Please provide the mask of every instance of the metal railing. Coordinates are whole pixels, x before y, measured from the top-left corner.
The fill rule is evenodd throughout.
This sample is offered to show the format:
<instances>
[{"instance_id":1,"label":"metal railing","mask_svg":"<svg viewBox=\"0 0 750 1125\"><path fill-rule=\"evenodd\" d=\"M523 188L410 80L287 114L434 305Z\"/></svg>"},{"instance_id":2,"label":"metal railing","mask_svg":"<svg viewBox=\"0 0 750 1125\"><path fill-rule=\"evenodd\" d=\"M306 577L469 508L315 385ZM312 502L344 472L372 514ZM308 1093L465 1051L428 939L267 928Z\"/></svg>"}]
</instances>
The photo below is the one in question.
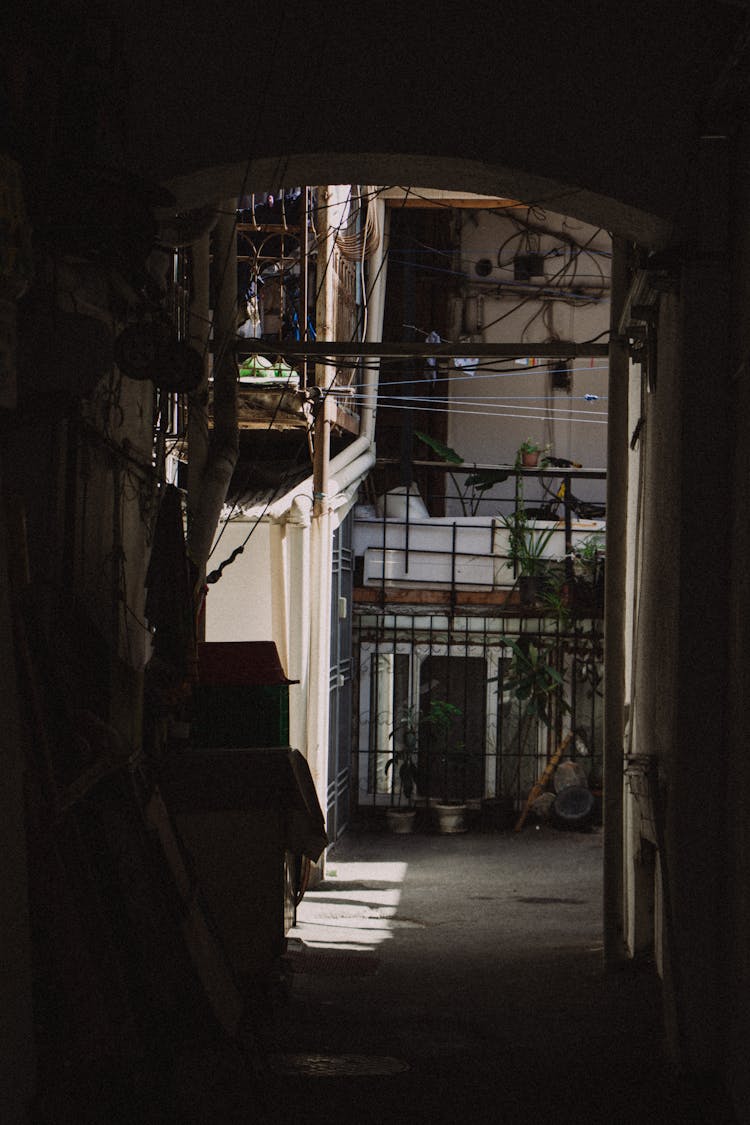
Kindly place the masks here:
<instances>
[{"instance_id":1,"label":"metal railing","mask_svg":"<svg viewBox=\"0 0 750 1125\"><path fill-rule=\"evenodd\" d=\"M355 511L355 582L360 595L353 620L355 789L360 810L405 802L399 771L405 715L415 734L416 795L422 805L441 798L464 799L478 807L493 801L518 810L565 732L576 730L570 754L579 757L592 788L600 787L603 716L603 624L598 580L589 602L568 597L575 564L574 553L590 535L604 541L604 509L593 500L576 500L581 481L604 481L605 471L562 466L523 469L509 465L506 487L482 498L487 514L416 517L403 495L404 515L395 519L371 507ZM546 563L551 588L529 603L513 596L519 577L508 545L506 520L522 509L532 535L550 530ZM524 654L532 655L550 688L539 697L519 691ZM449 745L437 739L429 718L433 701L447 702L454 708ZM430 510L443 510L456 496L425 494ZM522 483L529 477L541 482L536 501L529 500ZM456 473L456 467L430 462L428 467ZM478 466L461 466L466 473L476 473ZM421 591L434 591L428 605Z\"/></svg>"}]
</instances>

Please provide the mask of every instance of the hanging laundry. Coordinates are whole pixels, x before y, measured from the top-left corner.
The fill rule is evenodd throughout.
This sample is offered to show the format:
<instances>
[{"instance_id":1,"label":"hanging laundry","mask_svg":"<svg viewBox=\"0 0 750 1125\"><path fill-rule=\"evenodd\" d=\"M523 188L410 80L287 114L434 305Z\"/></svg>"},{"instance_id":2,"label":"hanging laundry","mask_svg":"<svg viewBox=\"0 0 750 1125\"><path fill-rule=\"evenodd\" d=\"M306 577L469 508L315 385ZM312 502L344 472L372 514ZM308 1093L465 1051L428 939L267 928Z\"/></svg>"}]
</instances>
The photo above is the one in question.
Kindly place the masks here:
<instances>
[{"instance_id":1,"label":"hanging laundry","mask_svg":"<svg viewBox=\"0 0 750 1125\"><path fill-rule=\"evenodd\" d=\"M431 356L426 358L428 380L434 384L437 377L437 357ZM425 342L429 344L438 344L442 343L440 335L435 331L431 331L426 337Z\"/></svg>"},{"instance_id":2,"label":"hanging laundry","mask_svg":"<svg viewBox=\"0 0 750 1125\"><path fill-rule=\"evenodd\" d=\"M478 367L480 362L478 358L460 357L456 356L453 361L455 368L465 370L469 375L473 375Z\"/></svg>"}]
</instances>

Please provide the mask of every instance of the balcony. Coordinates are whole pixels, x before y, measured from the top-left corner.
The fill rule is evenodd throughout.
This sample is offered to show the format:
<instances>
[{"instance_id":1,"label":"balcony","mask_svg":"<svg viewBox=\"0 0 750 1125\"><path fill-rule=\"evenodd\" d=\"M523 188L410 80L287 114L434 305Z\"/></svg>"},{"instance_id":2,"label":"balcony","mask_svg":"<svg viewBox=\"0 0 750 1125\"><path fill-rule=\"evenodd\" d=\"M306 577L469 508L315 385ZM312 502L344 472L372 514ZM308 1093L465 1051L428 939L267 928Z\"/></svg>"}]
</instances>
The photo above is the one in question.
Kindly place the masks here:
<instances>
[{"instance_id":1,"label":"balcony","mask_svg":"<svg viewBox=\"0 0 750 1125\"><path fill-rule=\"evenodd\" d=\"M461 604L505 605L509 609L542 607L524 602L522 572L511 539L514 515L522 510L526 539L538 557L538 575L556 575L559 588L581 576L583 558L593 561L602 572L606 538L604 506L575 499L583 481L604 481L604 470L552 469L526 470L507 465L508 486L504 494L482 499L487 514L430 516L420 497L396 490L378 498L377 504L358 505L354 512L355 601L366 604L412 601L432 603L449 600ZM519 503L519 477L537 478L551 498L540 504ZM442 506L450 505L450 497L442 497ZM591 570L591 579L602 578Z\"/></svg>"}]
</instances>

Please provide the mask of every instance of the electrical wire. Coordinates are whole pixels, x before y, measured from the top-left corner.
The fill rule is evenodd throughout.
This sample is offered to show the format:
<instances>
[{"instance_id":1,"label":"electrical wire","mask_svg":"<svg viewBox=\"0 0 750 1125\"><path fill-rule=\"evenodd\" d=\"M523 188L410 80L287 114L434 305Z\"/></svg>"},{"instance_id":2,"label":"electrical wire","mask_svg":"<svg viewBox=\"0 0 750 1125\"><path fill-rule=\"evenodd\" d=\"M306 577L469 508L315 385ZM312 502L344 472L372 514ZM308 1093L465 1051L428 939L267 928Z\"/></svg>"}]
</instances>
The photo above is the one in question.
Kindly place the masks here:
<instances>
[{"instance_id":1,"label":"electrical wire","mask_svg":"<svg viewBox=\"0 0 750 1125\"><path fill-rule=\"evenodd\" d=\"M499 409L491 410L484 408L480 410L456 409L449 407L440 407L422 406L419 411L424 412L444 414L466 414L484 416L518 418L544 422L546 415L542 413L530 414L516 413ZM413 413L414 407L410 405L392 405L388 407L389 411L407 411ZM603 425L607 425L607 421L584 417L575 420L577 422Z\"/></svg>"},{"instance_id":2,"label":"electrical wire","mask_svg":"<svg viewBox=\"0 0 750 1125\"><path fill-rule=\"evenodd\" d=\"M240 546L232 551L230 555L216 568L206 580L208 585L210 578L212 584L220 579L226 567L232 564L239 555L243 553L250 539L274 500L278 495L281 488L288 478L289 474L285 474L266 502L262 511L251 525L247 535ZM371 284L370 293L373 293L374 286L387 262L388 257L386 252ZM333 390L337 373L336 370L329 383L328 387L323 390L321 401ZM309 438L309 426L305 431L305 437L298 448L297 458L294 463L298 462L300 453ZM332 251L324 269L330 268L330 262L335 244L333 239ZM216 542L220 539L229 521L227 518ZM355 336L358 332L360 320L355 327ZM363 284L363 291L366 292L367 286Z\"/></svg>"},{"instance_id":3,"label":"electrical wire","mask_svg":"<svg viewBox=\"0 0 750 1125\"><path fill-rule=\"evenodd\" d=\"M534 295L530 295L524 298L512 309L501 315L488 323L483 325L483 332L504 320L530 301L534 299ZM568 267L568 263L565 263L561 268L546 281L551 281L563 274ZM593 240L601 231L600 227L590 236L589 242Z\"/></svg>"},{"instance_id":4,"label":"electrical wire","mask_svg":"<svg viewBox=\"0 0 750 1125\"><path fill-rule=\"evenodd\" d=\"M345 221L350 222L352 193L351 188L345 203L344 210L331 240L331 249L319 278L316 293L317 300L325 284L328 270L332 267L334 253L337 248L341 252L343 257L347 257L347 251L351 254L357 253L361 269L365 259L368 255L368 235L367 226L369 219L369 213L364 234L360 232L352 242L346 241L352 237L341 233ZM445 410L433 405L421 407L425 410L446 413L451 409L458 414L481 414L486 416L488 412L494 417L508 417L523 418L529 420L540 421L540 415L530 413L524 414L520 412L523 408L515 408L506 403L498 403L495 407L488 401L483 410L464 409L466 405L472 405L471 401L453 400ZM244 549L253 533L281 488L285 482L285 476L266 502L265 506L252 525L242 544L231 553L210 576L213 582L218 581L224 570ZM368 287L367 280L362 287L364 296L363 307L358 316L351 342L354 343L363 323L366 319L367 313L367 297L372 293L380 273L390 260L398 257L398 251L394 251L389 247L383 256L378 270ZM322 399L334 392L338 375L343 365L337 364L334 357L328 357L330 365L334 367L334 372L327 386L322 389ZM534 292L518 301L514 308L484 327L491 327L530 301L536 299L541 299L537 287ZM521 372L516 368L483 373L483 375L460 376L456 378L494 378L506 376L517 376ZM603 299L603 291L598 298L587 297L582 299L578 294L568 294L563 292L559 298L571 304L584 304ZM386 396L378 393L374 396L368 394L357 396L362 402L371 401L390 401L391 396ZM453 270L441 270L440 267L423 265L421 269L427 269L433 272L441 272L466 277L465 273ZM408 198L412 195L418 198L429 198L422 195L410 187L405 190L402 202L402 208L406 206ZM605 425L606 421L600 421L590 416L591 412L578 412L585 415L577 421ZM414 410L413 406L408 405L408 400L401 399L401 404L388 407L392 410ZM570 266L570 262L565 262L560 270L556 271L548 280L552 281L563 274ZM508 204L492 210L501 213L508 213L511 206L517 210L517 204ZM544 306L528 320L524 332L544 310ZM371 193L363 193L369 198L375 198L387 189L381 188ZM596 231L581 249L585 249L600 231ZM573 264L573 280L577 270L577 254ZM528 229L529 224L525 223L527 240L533 232ZM231 517L231 513L224 522L223 533ZM603 272L599 266L599 273L603 285L604 277ZM445 205L447 209L452 209L451 201L446 201ZM370 366L373 370L379 368L380 364L363 365ZM531 213L533 204L527 208L527 218ZM432 248L425 246L425 249L440 253ZM521 222L514 214L513 221ZM385 385L390 387L398 384L390 383ZM320 358L326 366L325 357ZM377 246L373 245L370 254ZM364 196L360 195L360 204ZM523 231L514 233L523 235ZM567 240L573 241L571 235ZM566 237L559 240L566 241ZM596 413L605 413L598 410ZM305 316L308 310L304 310ZM413 395L411 402L415 400ZM570 408L571 414L574 408ZM319 207L318 212L323 208ZM448 256L447 251L444 256ZM408 381L413 384L413 380Z\"/></svg>"},{"instance_id":5,"label":"electrical wire","mask_svg":"<svg viewBox=\"0 0 750 1125\"><path fill-rule=\"evenodd\" d=\"M492 380L504 378L526 378L539 375L550 369L546 362L529 367L525 366L517 366L513 368L501 368L488 371L483 368L481 362L471 366L469 374L459 374L458 371L466 372L467 368L463 367L447 375L439 375L432 379L426 379L420 380L433 387L440 383L447 383L453 385L463 382L480 382L484 380ZM606 373L608 369L607 365L596 365L594 366L573 366L568 368L573 375L578 372L593 373ZM411 386L416 381L412 378L403 380L388 380L382 384L386 387ZM364 382L351 385L355 390L365 386Z\"/></svg>"},{"instance_id":6,"label":"electrical wire","mask_svg":"<svg viewBox=\"0 0 750 1125\"><path fill-rule=\"evenodd\" d=\"M489 406L502 407L514 410L529 409L532 401L539 401L535 396L526 406L515 406L509 401L491 396L481 396L477 398L447 398L443 399L421 396L397 396L377 395L378 404L393 402L411 404L427 403L437 407L454 405ZM586 417L598 414L605 416L609 413L605 410L600 410L570 407L552 407L551 412L557 414L562 415L580 414ZM356 401L367 401L367 395L355 396Z\"/></svg>"}]
</instances>

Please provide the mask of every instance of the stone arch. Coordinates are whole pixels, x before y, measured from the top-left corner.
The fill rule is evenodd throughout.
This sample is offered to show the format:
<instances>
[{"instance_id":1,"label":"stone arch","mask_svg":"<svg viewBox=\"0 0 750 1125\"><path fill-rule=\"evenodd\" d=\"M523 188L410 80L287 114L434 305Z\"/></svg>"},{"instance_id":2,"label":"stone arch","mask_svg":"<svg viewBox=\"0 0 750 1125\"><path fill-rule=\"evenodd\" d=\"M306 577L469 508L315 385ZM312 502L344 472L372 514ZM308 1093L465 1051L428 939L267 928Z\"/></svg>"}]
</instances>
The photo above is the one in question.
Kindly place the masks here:
<instances>
[{"instance_id":1,"label":"stone arch","mask_svg":"<svg viewBox=\"0 0 750 1125\"><path fill-rule=\"evenodd\" d=\"M610 230L614 234L652 248L664 246L669 239L671 226L665 219L619 200L581 186L575 186L504 165L459 157L421 154L365 152L304 152L207 167L169 180L166 185L174 194L179 209L188 210L221 200L279 185L333 183L399 184L504 196L539 205Z\"/></svg>"}]
</instances>

